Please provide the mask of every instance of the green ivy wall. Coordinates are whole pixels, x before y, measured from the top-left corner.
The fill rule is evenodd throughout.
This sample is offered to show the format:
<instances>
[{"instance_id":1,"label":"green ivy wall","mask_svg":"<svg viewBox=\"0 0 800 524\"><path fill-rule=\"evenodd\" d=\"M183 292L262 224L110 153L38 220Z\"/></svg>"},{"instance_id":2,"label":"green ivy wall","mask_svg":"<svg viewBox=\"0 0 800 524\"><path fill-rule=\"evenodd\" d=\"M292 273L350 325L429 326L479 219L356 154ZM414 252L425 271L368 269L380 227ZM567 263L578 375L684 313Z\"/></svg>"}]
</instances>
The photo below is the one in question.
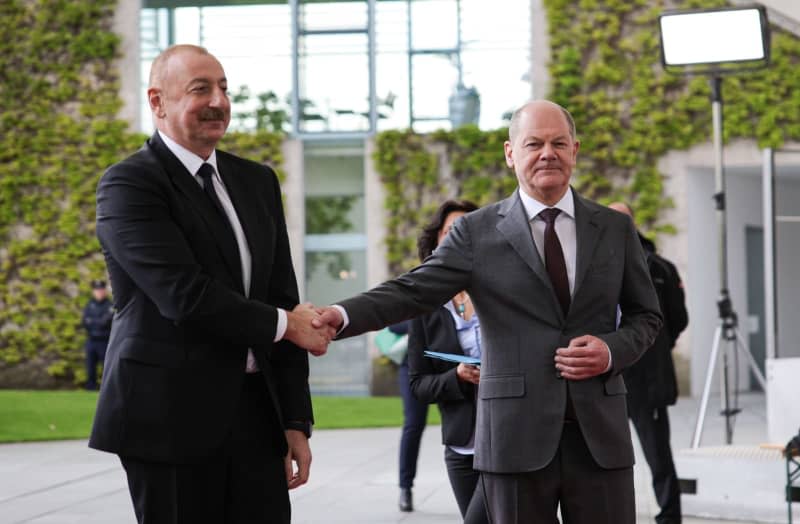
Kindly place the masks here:
<instances>
[{"instance_id":1,"label":"green ivy wall","mask_svg":"<svg viewBox=\"0 0 800 524\"><path fill-rule=\"evenodd\" d=\"M139 148L146 137L128 130L126 123L115 117L120 107L118 77L114 61L119 52L119 39L111 30L116 0L3 0L0 4L0 134L0 387L67 387L84 382L83 355L84 331L79 327L81 310L90 294L88 283L92 278L105 278L105 267L94 232L95 188L99 177L108 166ZM227 136L223 147L260 161L281 164L281 134L259 132Z\"/></svg>"}]
</instances>

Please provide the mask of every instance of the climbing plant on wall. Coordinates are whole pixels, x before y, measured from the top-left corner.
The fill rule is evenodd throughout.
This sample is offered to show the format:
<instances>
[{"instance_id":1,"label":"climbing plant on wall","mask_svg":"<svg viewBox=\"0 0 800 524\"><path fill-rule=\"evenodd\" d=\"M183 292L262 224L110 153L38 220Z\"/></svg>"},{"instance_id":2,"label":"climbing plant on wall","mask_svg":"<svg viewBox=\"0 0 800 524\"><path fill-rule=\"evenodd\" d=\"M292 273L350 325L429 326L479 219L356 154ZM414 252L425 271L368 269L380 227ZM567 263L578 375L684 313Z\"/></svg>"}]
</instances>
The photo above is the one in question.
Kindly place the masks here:
<instances>
[{"instance_id":1,"label":"climbing plant on wall","mask_svg":"<svg viewBox=\"0 0 800 524\"><path fill-rule=\"evenodd\" d=\"M581 149L573 183L585 196L604 202L623 198L637 209L637 222L646 232L670 232L673 228L661 220L661 211L672 204L664 193L664 175L657 170L658 160L671 149L685 149L708 140L711 135L710 92L707 79L665 73L660 64L657 16L666 9L724 6L727 2L716 0L672 1L646 0L545 0L552 59L549 67L552 88L548 97L569 109L575 118ZM393 274L416 263L414 238L437 204L446 196L467 197L484 204L509 194L517 181L505 167L502 151L505 130L483 132L471 127L458 130L425 136L407 132L388 131L377 136L374 159L386 191L388 261ZM724 139L754 138L761 147L777 147L787 140L800 140L800 75L796 74L800 60L800 38L772 26L772 62L768 68L744 75L726 76L723 81L725 97Z\"/></svg>"},{"instance_id":2,"label":"climbing plant on wall","mask_svg":"<svg viewBox=\"0 0 800 524\"><path fill-rule=\"evenodd\" d=\"M0 95L0 387L51 387L78 384L84 380L82 347L85 335L79 326L81 310L89 295L89 279L105 277L105 266L94 231L96 182L107 167L142 146L145 136L128 131L127 124L116 117L120 107L118 77L114 61L119 51L119 38L110 30L117 0L5 0L0 3ZM227 136L223 147L253 159L280 166L282 135L263 131L234 134Z\"/></svg>"},{"instance_id":3,"label":"climbing plant on wall","mask_svg":"<svg viewBox=\"0 0 800 524\"><path fill-rule=\"evenodd\" d=\"M657 161L670 150L687 148L709 140L711 135L711 103L708 77L666 73L660 65L658 15L666 9L721 7L729 3L718 0L669 1L641 0L544 0L548 18L551 52L552 99L570 109L574 116L582 143L576 185L587 196L601 200L621 198L632 202L637 211L637 221L651 231L670 231L670 225L660 222L660 211L670 203L663 193L663 180L668 174L658 172ZM800 39L772 26L772 63L768 68L752 73L725 76L722 83L725 95L724 138L753 138L762 146L778 147L786 140L800 138L800 75L795 74L800 58Z\"/></svg>"}]
</instances>

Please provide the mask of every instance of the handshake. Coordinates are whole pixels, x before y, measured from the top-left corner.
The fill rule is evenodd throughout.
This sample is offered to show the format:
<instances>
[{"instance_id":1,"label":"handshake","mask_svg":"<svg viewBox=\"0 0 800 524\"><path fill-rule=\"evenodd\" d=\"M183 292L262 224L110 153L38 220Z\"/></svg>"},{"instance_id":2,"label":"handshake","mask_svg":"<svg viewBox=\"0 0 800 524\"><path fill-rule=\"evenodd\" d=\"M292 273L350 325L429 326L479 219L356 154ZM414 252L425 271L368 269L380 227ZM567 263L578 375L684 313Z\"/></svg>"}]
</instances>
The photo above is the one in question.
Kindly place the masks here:
<instances>
[{"instance_id":1,"label":"handshake","mask_svg":"<svg viewBox=\"0 0 800 524\"><path fill-rule=\"evenodd\" d=\"M290 341L296 345L307 350L314 356L320 356L326 353L328 345L342 327L344 320L340 311L336 308L331 306L319 308L310 303L298 304L292 311L287 311L287 327L283 338Z\"/></svg>"}]
</instances>

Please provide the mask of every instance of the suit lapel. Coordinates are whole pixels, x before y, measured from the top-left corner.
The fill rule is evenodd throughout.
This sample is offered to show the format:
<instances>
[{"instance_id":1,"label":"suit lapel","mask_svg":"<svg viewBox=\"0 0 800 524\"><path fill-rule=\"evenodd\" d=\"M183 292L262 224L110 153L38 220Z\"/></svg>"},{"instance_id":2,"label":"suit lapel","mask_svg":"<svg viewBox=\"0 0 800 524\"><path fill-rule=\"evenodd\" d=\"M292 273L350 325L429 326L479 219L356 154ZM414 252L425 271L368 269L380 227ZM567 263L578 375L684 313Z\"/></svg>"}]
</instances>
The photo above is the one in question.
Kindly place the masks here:
<instances>
[{"instance_id":1,"label":"suit lapel","mask_svg":"<svg viewBox=\"0 0 800 524\"><path fill-rule=\"evenodd\" d=\"M577 294L590 266L597 243L601 235L604 225L598 222L596 216L596 212L591 209L587 205L585 200L573 191L575 206L576 234L576 271L573 297L577 296Z\"/></svg>"},{"instance_id":2,"label":"suit lapel","mask_svg":"<svg viewBox=\"0 0 800 524\"><path fill-rule=\"evenodd\" d=\"M241 260L237 257L238 249L236 243L236 239L232 237L231 228L224 223L225 217L222 217L192 175L167 147L156 132L149 140L148 144L163 166L175 186L190 202L192 207L197 210L198 214L211 232L211 236L219 249L220 253L237 285L237 289L242 290Z\"/></svg>"},{"instance_id":3,"label":"suit lapel","mask_svg":"<svg viewBox=\"0 0 800 524\"><path fill-rule=\"evenodd\" d=\"M553 300L557 302L556 296L543 262L535 246L526 212L519 197L517 189L512 196L502 202L498 212L502 217L496 227L513 248L532 270L535 274L551 291Z\"/></svg>"}]
</instances>

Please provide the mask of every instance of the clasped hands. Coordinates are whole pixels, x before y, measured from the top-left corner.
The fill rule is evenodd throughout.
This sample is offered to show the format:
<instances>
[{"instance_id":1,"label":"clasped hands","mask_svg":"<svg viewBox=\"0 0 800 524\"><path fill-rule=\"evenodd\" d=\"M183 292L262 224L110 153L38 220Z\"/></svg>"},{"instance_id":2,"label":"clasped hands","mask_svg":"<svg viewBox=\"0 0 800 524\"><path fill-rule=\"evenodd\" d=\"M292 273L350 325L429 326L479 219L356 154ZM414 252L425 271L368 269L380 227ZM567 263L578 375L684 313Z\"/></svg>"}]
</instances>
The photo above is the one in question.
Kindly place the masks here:
<instances>
[{"instance_id":1,"label":"clasped hands","mask_svg":"<svg viewBox=\"0 0 800 524\"><path fill-rule=\"evenodd\" d=\"M292 311L287 311L287 327L283 338L306 350L316 357L326 354L328 345L342 327L344 320L339 310L331 306L319 308L310 303L298 304Z\"/></svg>"}]
</instances>

